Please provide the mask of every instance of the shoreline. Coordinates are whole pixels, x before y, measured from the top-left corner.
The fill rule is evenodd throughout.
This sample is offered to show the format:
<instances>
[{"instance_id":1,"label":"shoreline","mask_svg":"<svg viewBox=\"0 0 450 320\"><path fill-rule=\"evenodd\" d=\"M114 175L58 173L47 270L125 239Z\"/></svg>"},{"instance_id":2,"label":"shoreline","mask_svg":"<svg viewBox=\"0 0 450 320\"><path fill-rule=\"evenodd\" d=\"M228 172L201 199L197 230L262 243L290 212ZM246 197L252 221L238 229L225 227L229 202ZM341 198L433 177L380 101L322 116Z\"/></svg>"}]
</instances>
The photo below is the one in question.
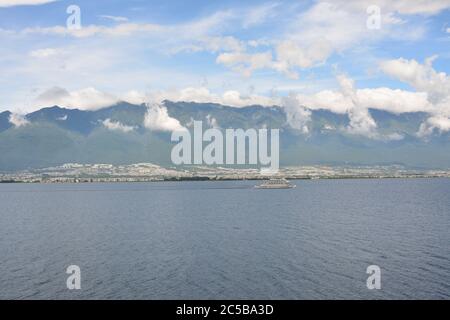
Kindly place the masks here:
<instances>
[{"instance_id":1,"label":"shoreline","mask_svg":"<svg viewBox=\"0 0 450 320\"><path fill-rule=\"evenodd\" d=\"M17 180L0 180L0 184L80 184L109 183L149 183L172 182L214 182L237 181L259 181L268 180L271 178L266 176L262 177L234 178L220 177L200 177L175 177L159 179L148 179L144 178L135 179L130 177L112 178L97 178L93 177L85 178L55 178L51 180L37 180L33 181ZM450 176L440 175L422 175L418 174L416 175L404 175L400 176L396 175L391 175L379 176L375 175L369 176L365 175L345 176L324 176L304 177L281 175L275 178L283 178L291 181L300 180L369 180L392 179L429 179L450 178Z\"/></svg>"}]
</instances>

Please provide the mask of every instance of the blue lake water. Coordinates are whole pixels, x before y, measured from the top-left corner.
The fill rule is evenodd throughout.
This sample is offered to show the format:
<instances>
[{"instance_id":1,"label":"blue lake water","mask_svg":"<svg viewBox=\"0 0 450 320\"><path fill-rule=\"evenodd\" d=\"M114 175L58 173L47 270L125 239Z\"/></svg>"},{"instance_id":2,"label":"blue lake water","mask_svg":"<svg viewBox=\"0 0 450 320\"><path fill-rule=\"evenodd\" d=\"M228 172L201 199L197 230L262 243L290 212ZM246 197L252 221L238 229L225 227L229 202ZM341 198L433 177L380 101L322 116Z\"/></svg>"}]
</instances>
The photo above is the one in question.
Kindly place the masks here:
<instances>
[{"instance_id":1,"label":"blue lake water","mask_svg":"<svg viewBox=\"0 0 450 320\"><path fill-rule=\"evenodd\" d=\"M388 179L384 180L330 180L296 181L297 188L290 190L253 190L254 182L184 182L44 185L34 184L0 184L0 299L284 299L450 299L450 179ZM66 267L77 264L81 269L81 291L69 291L66 286ZM381 269L381 290L368 290L366 286L366 267L377 264Z\"/></svg>"}]
</instances>

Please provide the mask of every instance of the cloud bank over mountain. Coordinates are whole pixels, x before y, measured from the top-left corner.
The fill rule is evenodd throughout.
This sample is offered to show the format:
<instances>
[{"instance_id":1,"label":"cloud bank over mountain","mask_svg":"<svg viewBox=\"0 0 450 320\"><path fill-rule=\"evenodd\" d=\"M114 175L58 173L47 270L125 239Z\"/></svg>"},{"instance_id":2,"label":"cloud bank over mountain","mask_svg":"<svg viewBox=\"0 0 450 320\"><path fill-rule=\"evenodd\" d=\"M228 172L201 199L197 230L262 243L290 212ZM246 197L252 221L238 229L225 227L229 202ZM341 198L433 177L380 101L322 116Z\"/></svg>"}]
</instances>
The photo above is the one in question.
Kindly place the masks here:
<instances>
[{"instance_id":1,"label":"cloud bank over mountain","mask_svg":"<svg viewBox=\"0 0 450 320\"><path fill-rule=\"evenodd\" d=\"M418 129L417 134L421 137L425 137L434 131L445 132L449 131L450 115L450 76L443 72L438 72L433 68L432 63L437 57L433 56L429 58L422 64L414 60L399 59L380 61L380 70L385 74L411 86L415 91L410 91L383 87L358 89L354 80L343 74L336 75L336 80L339 86L339 90L324 90L309 94L300 94L292 93L287 97L274 95L270 97L254 94L243 94L234 90L226 91L222 94L213 93L205 87L190 87L182 89L162 90L151 91L147 93L135 91L127 92L121 97L106 93L93 88L87 88L70 92L64 89L56 87L50 89L39 95L34 101L36 106L45 106L58 105L85 110L96 110L123 101L137 104L146 103L150 104L147 124L148 128L156 128L167 131L183 128L175 119L170 118L161 103L166 100L177 102L215 103L237 107L242 107L251 105L278 106L285 108L289 123L295 128L306 134L309 130L308 125L312 110L326 110L334 113L347 115L351 120L348 128L348 132L376 139L401 139L401 134L395 134L388 136L381 136L377 131L377 124L367 110L374 109L396 114L419 112L427 113L430 117Z\"/></svg>"},{"instance_id":2,"label":"cloud bank over mountain","mask_svg":"<svg viewBox=\"0 0 450 320\"><path fill-rule=\"evenodd\" d=\"M161 104L137 104L119 103L102 109L92 110L65 109L57 106L43 109L24 115L5 112L0 114L0 171L53 166L71 162L127 164L149 162L171 167L170 152L172 147L171 136L173 131L192 130L192 121L202 121L205 128L217 128L221 130L232 128L280 129L280 154L282 165L333 164L373 165L400 164L411 167L436 168L448 168L450 157L450 130L429 130L430 127L445 128L446 124L422 112L396 114L380 110L359 107L356 102L346 115L322 109L312 110L304 108L300 113L294 97L286 98L285 107L248 106L239 108L209 103L176 102L166 101ZM354 87L350 79L342 78L343 93L354 96ZM426 138L416 134L419 130L426 132Z\"/></svg>"}]
</instances>

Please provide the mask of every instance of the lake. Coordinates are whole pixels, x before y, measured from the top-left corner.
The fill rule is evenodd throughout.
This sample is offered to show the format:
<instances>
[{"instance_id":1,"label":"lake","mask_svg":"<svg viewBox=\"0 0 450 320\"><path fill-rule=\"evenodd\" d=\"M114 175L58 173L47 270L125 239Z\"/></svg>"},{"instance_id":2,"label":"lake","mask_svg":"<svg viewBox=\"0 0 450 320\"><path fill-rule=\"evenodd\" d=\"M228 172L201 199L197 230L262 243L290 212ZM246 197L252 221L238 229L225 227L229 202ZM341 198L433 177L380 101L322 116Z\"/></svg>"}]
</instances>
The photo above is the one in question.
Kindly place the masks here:
<instances>
[{"instance_id":1,"label":"lake","mask_svg":"<svg viewBox=\"0 0 450 320\"><path fill-rule=\"evenodd\" d=\"M297 188L288 190L254 190L252 181L127 183L107 184L0 184L0 299L450 299L450 179L358 179L352 180L296 180ZM66 267L77 264L81 270L81 290L68 290L66 286ZM368 265L378 265L381 270L381 290L369 290L366 285Z\"/></svg>"}]
</instances>

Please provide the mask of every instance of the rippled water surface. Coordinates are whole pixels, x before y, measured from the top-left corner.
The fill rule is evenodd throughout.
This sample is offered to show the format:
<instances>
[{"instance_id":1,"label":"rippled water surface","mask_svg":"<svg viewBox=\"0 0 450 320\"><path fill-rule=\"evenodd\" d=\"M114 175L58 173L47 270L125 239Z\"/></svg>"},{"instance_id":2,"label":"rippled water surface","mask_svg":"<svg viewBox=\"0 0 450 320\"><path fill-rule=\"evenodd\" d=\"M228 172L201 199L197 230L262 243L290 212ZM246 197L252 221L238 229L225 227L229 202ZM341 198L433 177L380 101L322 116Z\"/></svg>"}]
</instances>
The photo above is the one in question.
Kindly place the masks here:
<instances>
[{"instance_id":1,"label":"rippled water surface","mask_svg":"<svg viewBox=\"0 0 450 320\"><path fill-rule=\"evenodd\" d=\"M129 299L220 299L237 298L260 299L381 299L450 299L450 179L412 179L408 180L336 180L296 181L298 188L290 190L253 190L253 182L208 182L52 185L0 184L0 299L30 299L79 298L98 299L108 298ZM66 267L74 264L80 266L82 276L81 291L69 291L66 287ZM366 267L374 264L380 266L382 273L382 289L371 291L366 288Z\"/></svg>"}]
</instances>

